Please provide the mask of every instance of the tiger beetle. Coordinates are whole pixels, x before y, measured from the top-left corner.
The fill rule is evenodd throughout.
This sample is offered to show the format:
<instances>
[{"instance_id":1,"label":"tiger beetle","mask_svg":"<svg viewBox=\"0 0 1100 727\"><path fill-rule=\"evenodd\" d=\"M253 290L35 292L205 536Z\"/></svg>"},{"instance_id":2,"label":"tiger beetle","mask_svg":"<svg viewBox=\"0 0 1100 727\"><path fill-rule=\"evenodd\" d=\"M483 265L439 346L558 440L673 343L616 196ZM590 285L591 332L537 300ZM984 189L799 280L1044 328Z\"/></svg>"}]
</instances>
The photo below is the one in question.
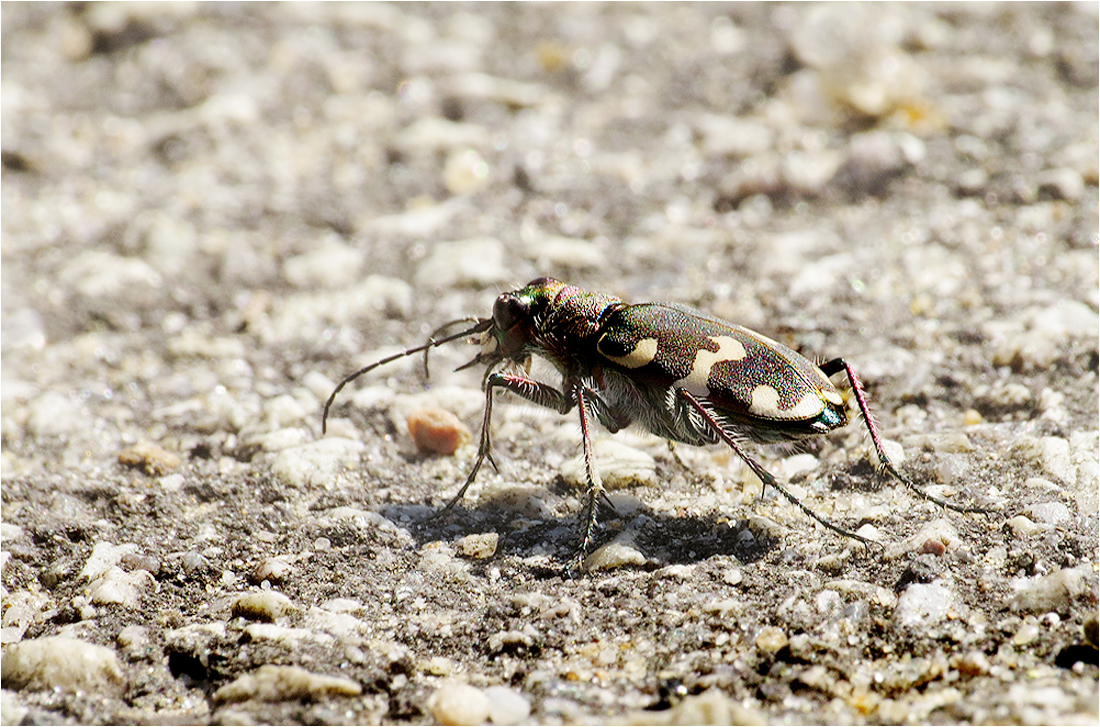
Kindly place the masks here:
<instances>
[{"instance_id":1,"label":"tiger beetle","mask_svg":"<svg viewBox=\"0 0 1100 727\"><path fill-rule=\"evenodd\" d=\"M586 501L581 520L582 533L577 564L591 545L597 521L597 503L605 494L593 460L591 434L593 418L613 433L635 423L666 440L697 446L723 443L730 447L762 482L827 529L867 545L878 545L819 516L783 487L744 448L745 441L766 444L793 442L828 433L849 423L845 400L830 378L843 371L869 434L881 468L922 498L959 513L986 512L983 508L954 505L923 491L897 470L885 451L859 381L849 363L839 357L817 365L790 348L753 331L673 302L629 304L614 296L585 290L550 278L538 278L517 291L502 293L495 301L491 318L464 318L442 326L424 344L380 360L344 378L330 395L323 410L322 429L325 433L330 406L346 384L377 367L420 352L427 356L429 349L467 336L482 344L482 351L456 371L484 364L483 388L486 396L476 461L459 491L434 518L451 510L462 498L486 461L493 465L490 430L494 391L503 388L533 403L565 414L578 410L586 483ZM533 355L549 360L562 376L560 388L530 378L528 371ZM458 332L436 337L462 323L473 324Z\"/></svg>"}]
</instances>

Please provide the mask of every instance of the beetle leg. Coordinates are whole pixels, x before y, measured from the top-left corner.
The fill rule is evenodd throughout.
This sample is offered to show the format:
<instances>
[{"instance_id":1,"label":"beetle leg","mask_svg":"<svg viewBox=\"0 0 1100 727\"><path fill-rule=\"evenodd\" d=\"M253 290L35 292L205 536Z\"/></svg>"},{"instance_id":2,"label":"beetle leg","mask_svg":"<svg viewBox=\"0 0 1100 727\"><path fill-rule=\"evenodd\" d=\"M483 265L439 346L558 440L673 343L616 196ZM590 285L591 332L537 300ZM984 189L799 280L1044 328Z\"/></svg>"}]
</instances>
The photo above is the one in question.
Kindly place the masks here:
<instances>
[{"instance_id":1,"label":"beetle leg","mask_svg":"<svg viewBox=\"0 0 1100 727\"><path fill-rule=\"evenodd\" d=\"M576 406L579 410L586 481L586 504L582 514L582 539L574 565L574 570L578 569L594 534L600 503L615 510L607 497L595 468L592 450L590 418L595 411L610 411L607 405L595 392L579 383L569 384L567 395L549 385L525 377L494 372L485 378L486 399L477 458L465 482L458 492L442 509L424 520L430 520L440 517L454 508L474 481L486 459L496 468L491 451L491 415L495 389L505 389L537 405L566 414Z\"/></svg>"},{"instance_id":2,"label":"beetle leg","mask_svg":"<svg viewBox=\"0 0 1100 727\"><path fill-rule=\"evenodd\" d=\"M597 504L601 496L606 499L602 483L594 466L589 419L595 401L601 401L595 393L580 384L576 384L571 387L570 393L576 404L579 413L582 439L582 449L585 468L587 498L581 521L582 537L578 551L574 558L570 570L580 571L586 553L594 534L597 522Z\"/></svg>"},{"instance_id":3,"label":"beetle leg","mask_svg":"<svg viewBox=\"0 0 1100 727\"><path fill-rule=\"evenodd\" d=\"M494 469L498 469L491 452L491 418L494 390L500 388L506 389L535 404L558 411L563 414L567 413L574 405L563 393L546 384L518 376L495 372L486 377L485 389L486 399L477 458L464 484L455 496L440 510L425 520L429 520L437 518L452 510L472 484L484 462L488 460Z\"/></svg>"},{"instance_id":4,"label":"beetle leg","mask_svg":"<svg viewBox=\"0 0 1100 727\"><path fill-rule=\"evenodd\" d=\"M862 385L850 365L842 358L836 358L822 364L819 368L828 376L841 372L845 373L851 386L859 409L872 439L876 453L882 468L917 495L942 507L961 513L988 513L988 509L975 506L963 506L950 503L924 491L900 473L889 458L882 445L880 437L864 395Z\"/></svg>"},{"instance_id":5,"label":"beetle leg","mask_svg":"<svg viewBox=\"0 0 1100 727\"><path fill-rule=\"evenodd\" d=\"M750 456L745 451L737 442L735 438L719 421L713 413L688 391L680 388L679 395L690 407L696 411L709 428L743 460L762 482L765 487L772 487L790 502L823 526L841 535L869 545L873 545L881 548L881 545L853 532L846 530L817 514L778 483L775 478Z\"/></svg>"}]
</instances>

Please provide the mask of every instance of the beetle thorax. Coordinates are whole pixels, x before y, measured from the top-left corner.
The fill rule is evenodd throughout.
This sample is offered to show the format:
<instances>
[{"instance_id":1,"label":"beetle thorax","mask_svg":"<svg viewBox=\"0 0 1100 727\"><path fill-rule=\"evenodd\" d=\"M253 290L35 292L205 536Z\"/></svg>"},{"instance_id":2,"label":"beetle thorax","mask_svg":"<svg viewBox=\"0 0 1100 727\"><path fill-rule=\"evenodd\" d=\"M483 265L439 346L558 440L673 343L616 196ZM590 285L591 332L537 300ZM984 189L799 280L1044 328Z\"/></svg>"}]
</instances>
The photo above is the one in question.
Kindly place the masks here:
<instances>
[{"instance_id":1,"label":"beetle thorax","mask_svg":"<svg viewBox=\"0 0 1100 727\"><path fill-rule=\"evenodd\" d=\"M553 303L537 321L536 331L539 354L549 359L564 373L573 368L572 362L578 360L583 361L583 369L591 369L590 359L595 355L595 344L607 312L623 302L615 296L586 291L574 286L566 286L558 294Z\"/></svg>"}]
</instances>

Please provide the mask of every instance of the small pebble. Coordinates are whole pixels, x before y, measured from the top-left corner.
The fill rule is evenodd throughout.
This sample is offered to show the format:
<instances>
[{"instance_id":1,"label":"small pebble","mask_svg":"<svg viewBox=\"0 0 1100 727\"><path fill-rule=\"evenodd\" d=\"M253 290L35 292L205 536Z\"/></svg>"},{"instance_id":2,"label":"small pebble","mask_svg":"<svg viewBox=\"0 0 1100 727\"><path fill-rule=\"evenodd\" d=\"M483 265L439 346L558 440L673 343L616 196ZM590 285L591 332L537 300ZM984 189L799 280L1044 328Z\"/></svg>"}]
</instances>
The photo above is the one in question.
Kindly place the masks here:
<instances>
[{"instance_id":1,"label":"small pebble","mask_svg":"<svg viewBox=\"0 0 1100 727\"><path fill-rule=\"evenodd\" d=\"M36 437L42 439L79 431L88 424L87 411L73 398L57 392L47 391L31 403L27 423L28 431Z\"/></svg>"},{"instance_id":2,"label":"small pebble","mask_svg":"<svg viewBox=\"0 0 1100 727\"><path fill-rule=\"evenodd\" d=\"M125 569L131 571L142 570L147 571L155 576L159 572L161 564L160 560L156 557L140 553L126 553L119 559L119 565Z\"/></svg>"},{"instance_id":3,"label":"small pebble","mask_svg":"<svg viewBox=\"0 0 1100 727\"><path fill-rule=\"evenodd\" d=\"M130 607L137 607L144 592L155 587L156 582L153 576L147 571L139 569L128 573L117 566L111 568L89 584L86 593L91 603L103 605L115 604Z\"/></svg>"},{"instance_id":4,"label":"small pebble","mask_svg":"<svg viewBox=\"0 0 1100 727\"><path fill-rule=\"evenodd\" d=\"M538 245L533 247L532 253L535 257L535 266L541 269L562 268L573 270L598 270L606 265L605 255L597 245L587 240L553 236L548 236L539 240Z\"/></svg>"},{"instance_id":5,"label":"small pebble","mask_svg":"<svg viewBox=\"0 0 1100 727\"><path fill-rule=\"evenodd\" d=\"M409 431L419 451L423 453L431 453L451 456L458 448L471 441L471 433L464 423L452 413L443 409L431 408L418 410L408 415L406 422Z\"/></svg>"},{"instance_id":6,"label":"small pebble","mask_svg":"<svg viewBox=\"0 0 1100 727\"><path fill-rule=\"evenodd\" d=\"M434 541L425 544L420 551L420 556L416 568L428 572L449 575L460 576L467 571L469 565L455 557L454 547L449 543Z\"/></svg>"},{"instance_id":7,"label":"small pebble","mask_svg":"<svg viewBox=\"0 0 1100 727\"><path fill-rule=\"evenodd\" d=\"M1068 484L1075 483L1077 476L1077 467L1072 458L1071 447L1066 439L1059 437L1048 436L1039 438L1040 455L1039 459L1044 472Z\"/></svg>"},{"instance_id":8,"label":"small pebble","mask_svg":"<svg viewBox=\"0 0 1100 727\"><path fill-rule=\"evenodd\" d=\"M133 543L126 543L116 546L112 543L103 541L95 544L90 555L79 574L80 577L93 580L101 576L113 567L117 566L124 556L136 553L138 546Z\"/></svg>"},{"instance_id":9,"label":"small pebble","mask_svg":"<svg viewBox=\"0 0 1100 727\"><path fill-rule=\"evenodd\" d=\"M918 554L930 554L938 557L942 555L946 552L947 546L943 541L937 538L930 538L924 542L918 550Z\"/></svg>"},{"instance_id":10,"label":"small pebble","mask_svg":"<svg viewBox=\"0 0 1100 727\"><path fill-rule=\"evenodd\" d=\"M120 646L127 647L131 647L148 643L149 637L149 630L145 627L132 625L123 628L119 633L117 639Z\"/></svg>"},{"instance_id":11,"label":"small pebble","mask_svg":"<svg viewBox=\"0 0 1100 727\"><path fill-rule=\"evenodd\" d=\"M277 557L272 557L265 559L252 570L250 574L250 580L257 585L265 581L272 583L280 583L284 582L294 569L292 565L285 560Z\"/></svg>"},{"instance_id":12,"label":"small pebble","mask_svg":"<svg viewBox=\"0 0 1100 727\"><path fill-rule=\"evenodd\" d=\"M485 689L484 693L489 701L489 719L496 725L517 725L527 719L531 710L530 702L520 693L510 688L503 686L492 686Z\"/></svg>"},{"instance_id":13,"label":"small pebble","mask_svg":"<svg viewBox=\"0 0 1100 727\"><path fill-rule=\"evenodd\" d=\"M964 413L964 426L975 426L983 423L984 419L980 412L974 409L967 409Z\"/></svg>"},{"instance_id":14,"label":"small pebble","mask_svg":"<svg viewBox=\"0 0 1100 727\"><path fill-rule=\"evenodd\" d=\"M322 631L332 636L342 639L353 639L367 630L366 624L350 614L335 614L325 609L314 606L308 610L302 622L305 627L315 631Z\"/></svg>"},{"instance_id":15,"label":"small pebble","mask_svg":"<svg viewBox=\"0 0 1100 727\"><path fill-rule=\"evenodd\" d=\"M922 630L932 626L945 619L954 607L956 600L954 592L941 581L928 584L912 583L899 597L893 616L894 627Z\"/></svg>"},{"instance_id":16,"label":"small pebble","mask_svg":"<svg viewBox=\"0 0 1100 727\"><path fill-rule=\"evenodd\" d=\"M1082 175L1074 169L1063 167L1044 172L1038 176L1039 192L1044 193L1055 199L1070 201L1076 201L1084 195L1085 185Z\"/></svg>"},{"instance_id":17,"label":"small pebble","mask_svg":"<svg viewBox=\"0 0 1100 727\"><path fill-rule=\"evenodd\" d=\"M15 524L3 522L5 523L0 523L0 541L3 541L6 546L9 541L18 539L23 537L25 533L23 528Z\"/></svg>"},{"instance_id":18,"label":"small pebble","mask_svg":"<svg viewBox=\"0 0 1100 727\"><path fill-rule=\"evenodd\" d=\"M316 674L296 666L279 666L267 664L250 674L244 675L218 689L213 696L214 703L234 703L252 700L271 702L301 700L319 700L334 697L355 697L363 693L360 684L348 678Z\"/></svg>"},{"instance_id":19,"label":"small pebble","mask_svg":"<svg viewBox=\"0 0 1100 727\"><path fill-rule=\"evenodd\" d=\"M466 557L476 559L484 559L492 557L497 551L499 536L495 531L490 533L481 533L468 535L458 540L455 545L458 553Z\"/></svg>"},{"instance_id":20,"label":"small pebble","mask_svg":"<svg viewBox=\"0 0 1100 727\"><path fill-rule=\"evenodd\" d=\"M499 285L510 279L511 271L506 267L504 246L499 240L492 238L475 238L459 241L436 243L427 257L420 263L415 276L416 287L425 290L435 290L456 287L470 287L484 289Z\"/></svg>"},{"instance_id":21,"label":"small pebble","mask_svg":"<svg viewBox=\"0 0 1100 727\"><path fill-rule=\"evenodd\" d=\"M153 443L141 442L121 451L118 456L119 464L140 469L150 476L163 476L180 466L182 461L179 456Z\"/></svg>"},{"instance_id":22,"label":"small pebble","mask_svg":"<svg viewBox=\"0 0 1100 727\"><path fill-rule=\"evenodd\" d=\"M364 252L357 248L331 239L319 247L303 254L288 258L284 264L284 276L289 283L298 288L312 290L327 288L340 288L354 283L359 277L364 261Z\"/></svg>"},{"instance_id":23,"label":"small pebble","mask_svg":"<svg viewBox=\"0 0 1100 727\"><path fill-rule=\"evenodd\" d=\"M538 632L529 624L524 631L513 630L496 632L488 637L487 644L489 653L496 654L517 647L531 647Z\"/></svg>"},{"instance_id":24,"label":"small pebble","mask_svg":"<svg viewBox=\"0 0 1100 727\"><path fill-rule=\"evenodd\" d=\"M633 536L627 533L621 533L612 540L591 553L584 559L584 570L589 572L611 569L626 566L641 566L646 564L646 556L636 547Z\"/></svg>"},{"instance_id":25,"label":"small pebble","mask_svg":"<svg viewBox=\"0 0 1100 727\"><path fill-rule=\"evenodd\" d=\"M847 158L837 171L831 182L852 194L880 194L890 180L903 174L912 166L921 162L926 155L924 143L916 137L902 132L876 130L857 134L851 137Z\"/></svg>"},{"instance_id":26,"label":"small pebble","mask_svg":"<svg viewBox=\"0 0 1100 727\"><path fill-rule=\"evenodd\" d=\"M453 681L442 684L428 699L428 707L435 720L444 725L480 725L489 719L492 705L485 692L468 684Z\"/></svg>"},{"instance_id":27,"label":"small pebble","mask_svg":"<svg viewBox=\"0 0 1100 727\"><path fill-rule=\"evenodd\" d=\"M271 622L296 610L296 608L288 597L280 593L266 590L242 594L234 601L231 608L232 615L256 621Z\"/></svg>"},{"instance_id":28,"label":"small pebble","mask_svg":"<svg viewBox=\"0 0 1100 727\"><path fill-rule=\"evenodd\" d=\"M985 654L980 651L975 650L971 650L961 657L957 663L956 667L961 674L972 677L983 676L989 673L990 669L990 663Z\"/></svg>"},{"instance_id":29,"label":"small pebble","mask_svg":"<svg viewBox=\"0 0 1100 727\"><path fill-rule=\"evenodd\" d=\"M1033 521L1029 518L1023 515L1018 515L1006 521L1005 526L1013 532L1017 538L1024 539L1044 530L1044 528Z\"/></svg>"},{"instance_id":30,"label":"small pebble","mask_svg":"<svg viewBox=\"0 0 1100 727\"><path fill-rule=\"evenodd\" d=\"M435 676L449 676L459 669L458 665L452 660L442 656L434 656L416 666L419 672Z\"/></svg>"},{"instance_id":31,"label":"small pebble","mask_svg":"<svg viewBox=\"0 0 1100 727\"><path fill-rule=\"evenodd\" d=\"M835 681L827 668L821 665L814 665L806 669L797 677L797 681L805 686L825 694L829 694L834 689Z\"/></svg>"},{"instance_id":32,"label":"small pebble","mask_svg":"<svg viewBox=\"0 0 1100 727\"><path fill-rule=\"evenodd\" d=\"M271 623L251 623L244 627L244 632L252 642L270 642L288 650L297 651L304 645L314 644L326 647L332 646L335 642L335 638L330 634L309 629L284 626Z\"/></svg>"},{"instance_id":33,"label":"small pebble","mask_svg":"<svg viewBox=\"0 0 1100 727\"><path fill-rule=\"evenodd\" d=\"M193 550L189 550L183 554L180 560L180 566L185 573L193 575L205 571L208 566L208 562L202 554Z\"/></svg>"},{"instance_id":34,"label":"small pebble","mask_svg":"<svg viewBox=\"0 0 1100 727\"><path fill-rule=\"evenodd\" d=\"M263 407L263 418L266 424L274 431L286 430L299 424L307 417L307 411L299 400L292 396L284 394L268 400ZM280 436L288 438L289 432Z\"/></svg>"},{"instance_id":35,"label":"small pebble","mask_svg":"<svg viewBox=\"0 0 1100 727\"><path fill-rule=\"evenodd\" d=\"M789 638L781 628L774 626L767 626L762 629L755 639L755 643L758 650L766 655L773 656L789 644Z\"/></svg>"},{"instance_id":36,"label":"small pebble","mask_svg":"<svg viewBox=\"0 0 1100 727\"><path fill-rule=\"evenodd\" d=\"M947 518L942 517L924 524L917 533L904 541L887 546L886 557L890 559L906 556L922 550L931 541L937 541L944 546L945 551L957 548L961 541L954 524Z\"/></svg>"},{"instance_id":37,"label":"small pebble","mask_svg":"<svg viewBox=\"0 0 1100 727\"><path fill-rule=\"evenodd\" d=\"M1038 625L1030 623L1024 623L1016 632L1012 638L1012 643L1017 646L1025 646L1034 642L1040 637L1040 631Z\"/></svg>"},{"instance_id":38,"label":"small pebble","mask_svg":"<svg viewBox=\"0 0 1100 727\"><path fill-rule=\"evenodd\" d=\"M1086 641L1094 648L1100 647L1100 620L1095 612L1085 623L1083 627L1083 631Z\"/></svg>"},{"instance_id":39,"label":"small pebble","mask_svg":"<svg viewBox=\"0 0 1100 727\"><path fill-rule=\"evenodd\" d=\"M811 471L818 467L819 463L818 458L811 454L803 453L784 458L780 463L779 467L783 478L788 480L798 474Z\"/></svg>"},{"instance_id":40,"label":"small pebble","mask_svg":"<svg viewBox=\"0 0 1100 727\"><path fill-rule=\"evenodd\" d=\"M735 115L723 116L712 114L704 114L695 119L695 125L701 138L699 143L705 156L719 157L726 156L738 159L761 155L771 148L775 131L764 123L749 121Z\"/></svg>"}]
</instances>

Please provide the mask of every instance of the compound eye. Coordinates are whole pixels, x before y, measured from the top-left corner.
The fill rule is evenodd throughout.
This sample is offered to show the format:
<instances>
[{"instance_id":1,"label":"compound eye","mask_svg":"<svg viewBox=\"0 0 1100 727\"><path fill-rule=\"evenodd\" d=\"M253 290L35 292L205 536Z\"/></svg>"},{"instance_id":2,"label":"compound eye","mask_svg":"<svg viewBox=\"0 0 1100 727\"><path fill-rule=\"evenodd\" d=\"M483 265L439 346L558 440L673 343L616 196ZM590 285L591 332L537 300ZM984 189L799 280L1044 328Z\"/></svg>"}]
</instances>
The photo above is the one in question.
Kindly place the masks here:
<instances>
[{"instance_id":1,"label":"compound eye","mask_svg":"<svg viewBox=\"0 0 1100 727\"><path fill-rule=\"evenodd\" d=\"M495 301L493 315L496 326L502 332L509 330L522 320L529 318L529 308L523 301L511 294L503 294Z\"/></svg>"}]
</instances>

